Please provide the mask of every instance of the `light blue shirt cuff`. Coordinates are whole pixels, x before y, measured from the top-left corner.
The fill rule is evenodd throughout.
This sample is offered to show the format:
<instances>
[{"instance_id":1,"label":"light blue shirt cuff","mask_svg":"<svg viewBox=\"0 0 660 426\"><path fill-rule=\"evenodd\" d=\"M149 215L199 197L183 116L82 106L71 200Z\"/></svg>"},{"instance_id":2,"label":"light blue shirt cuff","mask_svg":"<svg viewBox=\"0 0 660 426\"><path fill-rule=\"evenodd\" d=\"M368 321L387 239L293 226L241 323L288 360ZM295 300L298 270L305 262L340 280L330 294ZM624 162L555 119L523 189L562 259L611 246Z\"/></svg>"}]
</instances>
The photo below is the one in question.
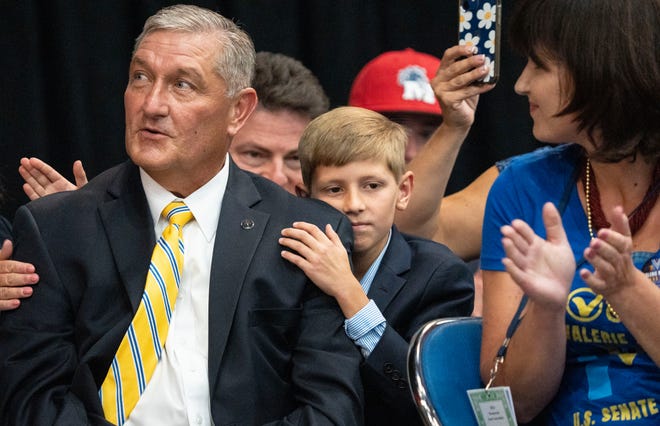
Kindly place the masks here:
<instances>
[{"instance_id":1,"label":"light blue shirt cuff","mask_svg":"<svg viewBox=\"0 0 660 426\"><path fill-rule=\"evenodd\" d=\"M363 307L359 312L349 319L345 320L344 327L346 333L360 349L365 359L369 356L380 340L386 327L386 320L373 300L370 300L368 304Z\"/></svg>"}]
</instances>

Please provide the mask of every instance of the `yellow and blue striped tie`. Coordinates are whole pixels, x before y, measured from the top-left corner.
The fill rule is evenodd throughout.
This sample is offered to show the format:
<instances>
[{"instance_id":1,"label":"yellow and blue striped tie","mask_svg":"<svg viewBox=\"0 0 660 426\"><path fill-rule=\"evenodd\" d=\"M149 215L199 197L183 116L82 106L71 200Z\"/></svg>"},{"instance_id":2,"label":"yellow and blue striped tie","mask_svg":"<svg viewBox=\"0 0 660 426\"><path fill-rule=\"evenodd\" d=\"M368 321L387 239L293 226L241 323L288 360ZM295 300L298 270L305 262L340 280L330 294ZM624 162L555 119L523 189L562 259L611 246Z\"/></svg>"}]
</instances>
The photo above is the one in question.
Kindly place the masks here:
<instances>
[{"instance_id":1,"label":"yellow and blue striped tie","mask_svg":"<svg viewBox=\"0 0 660 426\"><path fill-rule=\"evenodd\" d=\"M106 419L121 426L128 418L152 376L159 359L166 340L170 321L177 295L183 266L184 250L182 230L184 225L194 218L188 207L182 201L176 201L167 205L161 214L170 222L157 242L153 252L142 299L134 317L118 349L99 392Z\"/></svg>"}]
</instances>

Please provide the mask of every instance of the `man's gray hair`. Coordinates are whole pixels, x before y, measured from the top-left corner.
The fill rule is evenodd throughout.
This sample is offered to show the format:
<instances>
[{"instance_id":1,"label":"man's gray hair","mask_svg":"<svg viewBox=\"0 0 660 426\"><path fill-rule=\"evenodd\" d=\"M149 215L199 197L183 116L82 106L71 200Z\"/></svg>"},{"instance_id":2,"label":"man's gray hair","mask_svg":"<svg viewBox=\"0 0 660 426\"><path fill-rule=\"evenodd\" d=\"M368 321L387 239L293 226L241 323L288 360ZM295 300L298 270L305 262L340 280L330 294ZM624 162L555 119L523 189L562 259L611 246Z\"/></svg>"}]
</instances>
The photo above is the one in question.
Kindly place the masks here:
<instances>
[{"instance_id":1,"label":"man's gray hair","mask_svg":"<svg viewBox=\"0 0 660 426\"><path fill-rule=\"evenodd\" d=\"M208 34L218 38L218 51L215 69L219 76L224 79L227 86L227 97L233 97L241 90L250 86L254 73L255 51L253 43L249 35L237 26L234 22L211 10L192 5L176 5L161 9L146 20L142 32L137 38L134 47L133 56L145 37L150 34L157 31L177 31L191 33Z\"/></svg>"}]
</instances>

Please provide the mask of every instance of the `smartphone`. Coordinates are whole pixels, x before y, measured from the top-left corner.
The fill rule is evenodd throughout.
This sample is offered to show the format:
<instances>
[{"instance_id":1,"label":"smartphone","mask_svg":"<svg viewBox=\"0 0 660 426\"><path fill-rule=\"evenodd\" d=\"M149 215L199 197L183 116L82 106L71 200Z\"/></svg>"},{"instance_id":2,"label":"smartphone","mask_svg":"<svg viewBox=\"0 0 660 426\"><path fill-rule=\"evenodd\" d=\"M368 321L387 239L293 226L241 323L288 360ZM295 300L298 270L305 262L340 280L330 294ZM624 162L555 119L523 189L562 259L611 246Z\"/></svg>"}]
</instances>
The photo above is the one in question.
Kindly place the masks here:
<instances>
[{"instance_id":1,"label":"smartphone","mask_svg":"<svg viewBox=\"0 0 660 426\"><path fill-rule=\"evenodd\" d=\"M499 77L500 42L501 24L502 20L501 9L501 0L458 0L459 4L459 33L458 37L460 45L474 45L477 49L477 54L481 54L485 55L486 63L490 68L490 73L479 82L485 84L495 84Z\"/></svg>"}]
</instances>

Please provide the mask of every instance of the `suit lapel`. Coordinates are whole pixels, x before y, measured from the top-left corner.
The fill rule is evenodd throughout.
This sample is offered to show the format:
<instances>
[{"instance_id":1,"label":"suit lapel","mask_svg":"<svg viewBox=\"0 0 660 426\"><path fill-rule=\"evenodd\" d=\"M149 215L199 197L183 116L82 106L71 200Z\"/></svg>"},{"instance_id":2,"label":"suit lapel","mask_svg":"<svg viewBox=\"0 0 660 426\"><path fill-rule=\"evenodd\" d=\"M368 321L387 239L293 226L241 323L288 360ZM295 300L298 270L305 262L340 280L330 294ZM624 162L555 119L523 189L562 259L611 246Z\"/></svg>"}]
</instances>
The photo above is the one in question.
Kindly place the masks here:
<instances>
[{"instance_id":1,"label":"suit lapel","mask_svg":"<svg viewBox=\"0 0 660 426\"><path fill-rule=\"evenodd\" d=\"M393 226L391 240L382 261L379 269L375 276L368 293L368 297L373 300L382 312L386 310L388 306L401 289L407 280L401 276L410 269L412 254L410 248L401 234Z\"/></svg>"},{"instance_id":2,"label":"suit lapel","mask_svg":"<svg viewBox=\"0 0 660 426\"><path fill-rule=\"evenodd\" d=\"M139 168L128 162L121 166L115 179L108 188L109 200L100 205L99 212L119 273L129 298L134 313L136 311L143 293L150 258L155 242L155 238L153 234L153 225L139 175Z\"/></svg>"},{"instance_id":3,"label":"suit lapel","mask_svg":"<svg viewBox=\"0 0 660 426\"><path fill-rule=\"evenodd\" d=\"M226 347L229 333L232 326L239 297L248 270L266 227L269 217L266 213L251 208L262 199L260 195L247 174L240 170L231 161L228 185L222 203L221 213L217 230L211 271L209 297L209 383L212 394L217 382L222 357Z\"/></svg>"}]
</instances>

